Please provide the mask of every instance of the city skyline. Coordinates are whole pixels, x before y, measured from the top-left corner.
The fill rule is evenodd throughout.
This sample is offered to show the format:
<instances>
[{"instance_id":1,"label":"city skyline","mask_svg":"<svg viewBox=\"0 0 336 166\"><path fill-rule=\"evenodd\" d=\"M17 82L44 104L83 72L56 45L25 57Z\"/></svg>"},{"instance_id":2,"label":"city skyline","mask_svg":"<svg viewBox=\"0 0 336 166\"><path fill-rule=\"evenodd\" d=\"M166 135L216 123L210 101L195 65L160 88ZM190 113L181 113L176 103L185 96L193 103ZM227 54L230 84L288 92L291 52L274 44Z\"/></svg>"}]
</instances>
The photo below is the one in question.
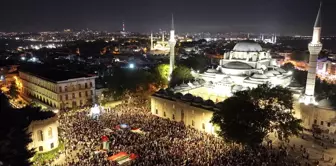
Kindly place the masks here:
<instances>
[{"instance_id":1,"label":"city skyline","mask_svg":"<svg viewBox=\"0 0 336 166\"><path fill-rule=\"evenodd\" d=\"M206 4L200 0L179 2L176 0L172 0L168 3L163 4L159 2L148 0L137 1L132 3L121 1L114 2L103 0L92 2L86 1L74 1L68 2L61 0L56 3L39 1L28 2L18 0L2 2L6 8L0 11L0 19L4 23L0 27L0 31L27 31L31 32L46 31L58 31L69 28L72 29L83 29L87 28L102 31L117 31L122 29L122 23L125 22L126 31L141 32L157 31L160 29L169 30L170 19L171 13L174 13L177 33L190 32L233 32L275 33L289 35L309 35L314 22L315 16L319 6L319 0L313 0L305 3L301 0L275 0L271 2L264 0L241 1L243 0L223 2L216 0L210 0ZM333 7L336 7L336 3L331 0L324 0L322 17L324 28L322 35L331 35L336 34L336 24L332 19Z\"/></svg>"}]
</instances>

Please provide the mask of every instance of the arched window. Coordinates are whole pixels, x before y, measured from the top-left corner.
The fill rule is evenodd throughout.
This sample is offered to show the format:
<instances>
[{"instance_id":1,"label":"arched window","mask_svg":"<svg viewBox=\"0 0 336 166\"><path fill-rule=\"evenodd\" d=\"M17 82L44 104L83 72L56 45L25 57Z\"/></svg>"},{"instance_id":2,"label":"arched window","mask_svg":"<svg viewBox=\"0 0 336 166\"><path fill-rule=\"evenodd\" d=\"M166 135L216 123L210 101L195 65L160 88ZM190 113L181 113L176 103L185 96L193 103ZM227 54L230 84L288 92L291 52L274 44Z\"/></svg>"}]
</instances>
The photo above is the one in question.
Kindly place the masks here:
<instances>
[{"instance_id":1,"label":"arched window","mask_svg":"<svg viewBox=\"0 0 336 166\"><path fill-rule=\"evenodd\" d=\"M52 128L50 126L48 129L48 136L50 140L53 136L52 132Z\"/></svg>"},{"instance_id":2,"label":"arched window","mask_svg":"<svg viewBox=\"0 0 336 166\"><path fill-rule=\"evenodd\" d=\"M43 141L43 131L42 130L38 130L37 133L38 141Z\"/></svg>"}]
</instances>

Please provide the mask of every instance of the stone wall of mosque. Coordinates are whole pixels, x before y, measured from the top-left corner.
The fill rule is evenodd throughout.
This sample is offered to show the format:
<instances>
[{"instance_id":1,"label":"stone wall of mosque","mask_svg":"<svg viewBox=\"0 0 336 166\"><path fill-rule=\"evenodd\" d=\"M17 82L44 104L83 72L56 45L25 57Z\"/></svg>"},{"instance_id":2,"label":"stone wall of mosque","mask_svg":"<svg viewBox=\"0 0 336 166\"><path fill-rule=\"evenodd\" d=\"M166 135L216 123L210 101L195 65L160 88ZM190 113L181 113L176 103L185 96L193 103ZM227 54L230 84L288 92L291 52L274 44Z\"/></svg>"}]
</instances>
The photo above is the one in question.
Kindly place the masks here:
<instances>
[{"instance_id":1,"label":"stone wall of mosque","mask_svg":"<svg viewBox=\"0 0 336 166\"><path fill-rule=\"evenodd\" d=\"M34 149L38 153L42 153L47 152L54 149L58 147L59 143L58 132L58 125L59 127L57 115L53 117L48 119L42 120L32 121L28 128L28 132L31 133L32 142L28 145L29 150L30 149Z\"/></svg>"},{"instance_id":2,"label":"stone wall of mosque","mask_svg":"<svg viewBox=\"0 0 336 166\"><path fill-rule=\"evenodd\" d=\"M319 128L323 130L327 133L332 134L336 134L336 110L332 109L324 108L318 107L320 106L308 105L300 104L301 119L303 120L303 126L306 128L312 128L313 125L317 125Z\"/></svg>"},{"instance_id":3,"label":"stone wall of mosque","mask_svg":"<svg viewBox=\"0 0 336 166\"><path fill-rule=\"evenodd\" d=\"M164 118L179 122L183 122L186 126L189 126L196 129L200 131L204 131L208 133L215 134L215 129L212 123L210 123L213 113L213 112L203 108L194 106L187 102L183 102L182 100L177 100L177 101L155 96L151 96L151 113L162 118Z\"/></svg>"}]
</instances>

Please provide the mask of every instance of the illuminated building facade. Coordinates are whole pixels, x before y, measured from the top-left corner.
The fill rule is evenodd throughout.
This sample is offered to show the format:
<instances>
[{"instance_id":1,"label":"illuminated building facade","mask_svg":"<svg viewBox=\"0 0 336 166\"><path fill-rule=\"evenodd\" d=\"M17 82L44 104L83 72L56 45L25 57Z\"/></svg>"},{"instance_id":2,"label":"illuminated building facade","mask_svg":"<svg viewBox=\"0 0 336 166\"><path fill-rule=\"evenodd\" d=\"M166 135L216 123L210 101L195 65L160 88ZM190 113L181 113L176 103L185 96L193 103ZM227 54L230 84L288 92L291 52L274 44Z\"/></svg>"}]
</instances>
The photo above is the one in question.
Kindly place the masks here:
<instances>
[{"instance_id":1,"label":"illuminated building facade","mask_svg":"<svg viewBox=\"0 0 336 166\"><path fill-rule=\"evenodd\" d=\"M38 70L25 68L27 69L20 69L19 74L20 80L23 86L21 92L25 96L30 98L34 98L47 105L51 107L60 109L67 108L74 108L88 104L91 104L95 102L95 76L89 76L73 72L54 69L40 69Z\"/></svg>"},{"instance_id":2,"label":"illuminated building facade","mask_svg":"<svg viewBox=\"0 0 336 166\"><path fill-rule=\"evenodd\" d=\"M31 133L32 142L28 145L29 150L30 149L34 148L37 153L42 153L47 152L54 149L58 147L59 143L58 134L58 125L57 116L55 116L50 118L42 120L36 120L31 122L28 128L28 132Z\"/></svg>"},{"instance_id":3,"label":"illuminated building facade","mask_svg":"<svg viewBox=\"0 0 336 166\"><path fill-rule=\"evenodd\" d=\"M199 97L195 97L190 94L183 95L182 93L171 93L171 91L167 91L162 89L151 96L151 113L156 116L167 119L169 119L173 121L182 122L186 125L194 128L200 131L204 131L208 133L215 134L215 127L210 123L213 113L213 109L217 109L217 108L213 101L209 100L205 101Z\"/></svg>"}]
</instances>

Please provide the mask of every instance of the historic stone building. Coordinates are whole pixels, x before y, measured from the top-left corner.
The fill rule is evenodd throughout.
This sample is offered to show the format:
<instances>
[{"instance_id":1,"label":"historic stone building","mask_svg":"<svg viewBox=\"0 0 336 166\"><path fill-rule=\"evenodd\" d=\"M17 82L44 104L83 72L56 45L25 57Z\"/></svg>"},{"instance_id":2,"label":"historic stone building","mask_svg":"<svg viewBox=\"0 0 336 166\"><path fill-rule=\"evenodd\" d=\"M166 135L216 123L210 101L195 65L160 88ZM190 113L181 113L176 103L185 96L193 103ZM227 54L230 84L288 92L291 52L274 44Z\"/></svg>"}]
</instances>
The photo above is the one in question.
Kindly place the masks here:
<instances>
[{"instance_id":1,"label":"historic stone building","mask_svg":"<svg viewBox=\"0 0 336 166\"><path fill-rule=\"evenodd\" d=\"M215 129L212 123L210 123L213 114L212 110L217 108L213 101L209 100L205 101L199 97L195 97L190 94L182 95L182 93L173 93L169 91L161 89L161 90L154 94L151 98L151 113L162 118L166 118L175 121L182 122L186 125L194 128L198 130L207 132L213 134L215 133Z\"/></svg>"},{"instance_id":2,"label":"historic stone building","mask_svg":"<svg viewBox=\"0 0 336 166\"><path fill-rule=\"evenodd\" d=\"M42 120L35 120L31 122L28 128L28 132L31 133L32 142L28 145L28 149L34 148L37 153L41 153L49 151L54 149L58 147L59 143L58 134L58 120L57 116L55 116L50 118Z\"/></svg>"},{"instance_id":3,"label":"historic stone building","mask_svg":"<svg viewBox=\"0 0 336 166\"><path fill-rule=\"evenodd\" d=\"M83 74L55 69L43 68L20 68L19 75L22 86L21 93L22 91L23 96L27 96L31 98L34 98L51 107L60 109L63 108L72 108L85 105L94 102L95 98L95 76L88 76Z\"/></svg>"}]
</instances>

